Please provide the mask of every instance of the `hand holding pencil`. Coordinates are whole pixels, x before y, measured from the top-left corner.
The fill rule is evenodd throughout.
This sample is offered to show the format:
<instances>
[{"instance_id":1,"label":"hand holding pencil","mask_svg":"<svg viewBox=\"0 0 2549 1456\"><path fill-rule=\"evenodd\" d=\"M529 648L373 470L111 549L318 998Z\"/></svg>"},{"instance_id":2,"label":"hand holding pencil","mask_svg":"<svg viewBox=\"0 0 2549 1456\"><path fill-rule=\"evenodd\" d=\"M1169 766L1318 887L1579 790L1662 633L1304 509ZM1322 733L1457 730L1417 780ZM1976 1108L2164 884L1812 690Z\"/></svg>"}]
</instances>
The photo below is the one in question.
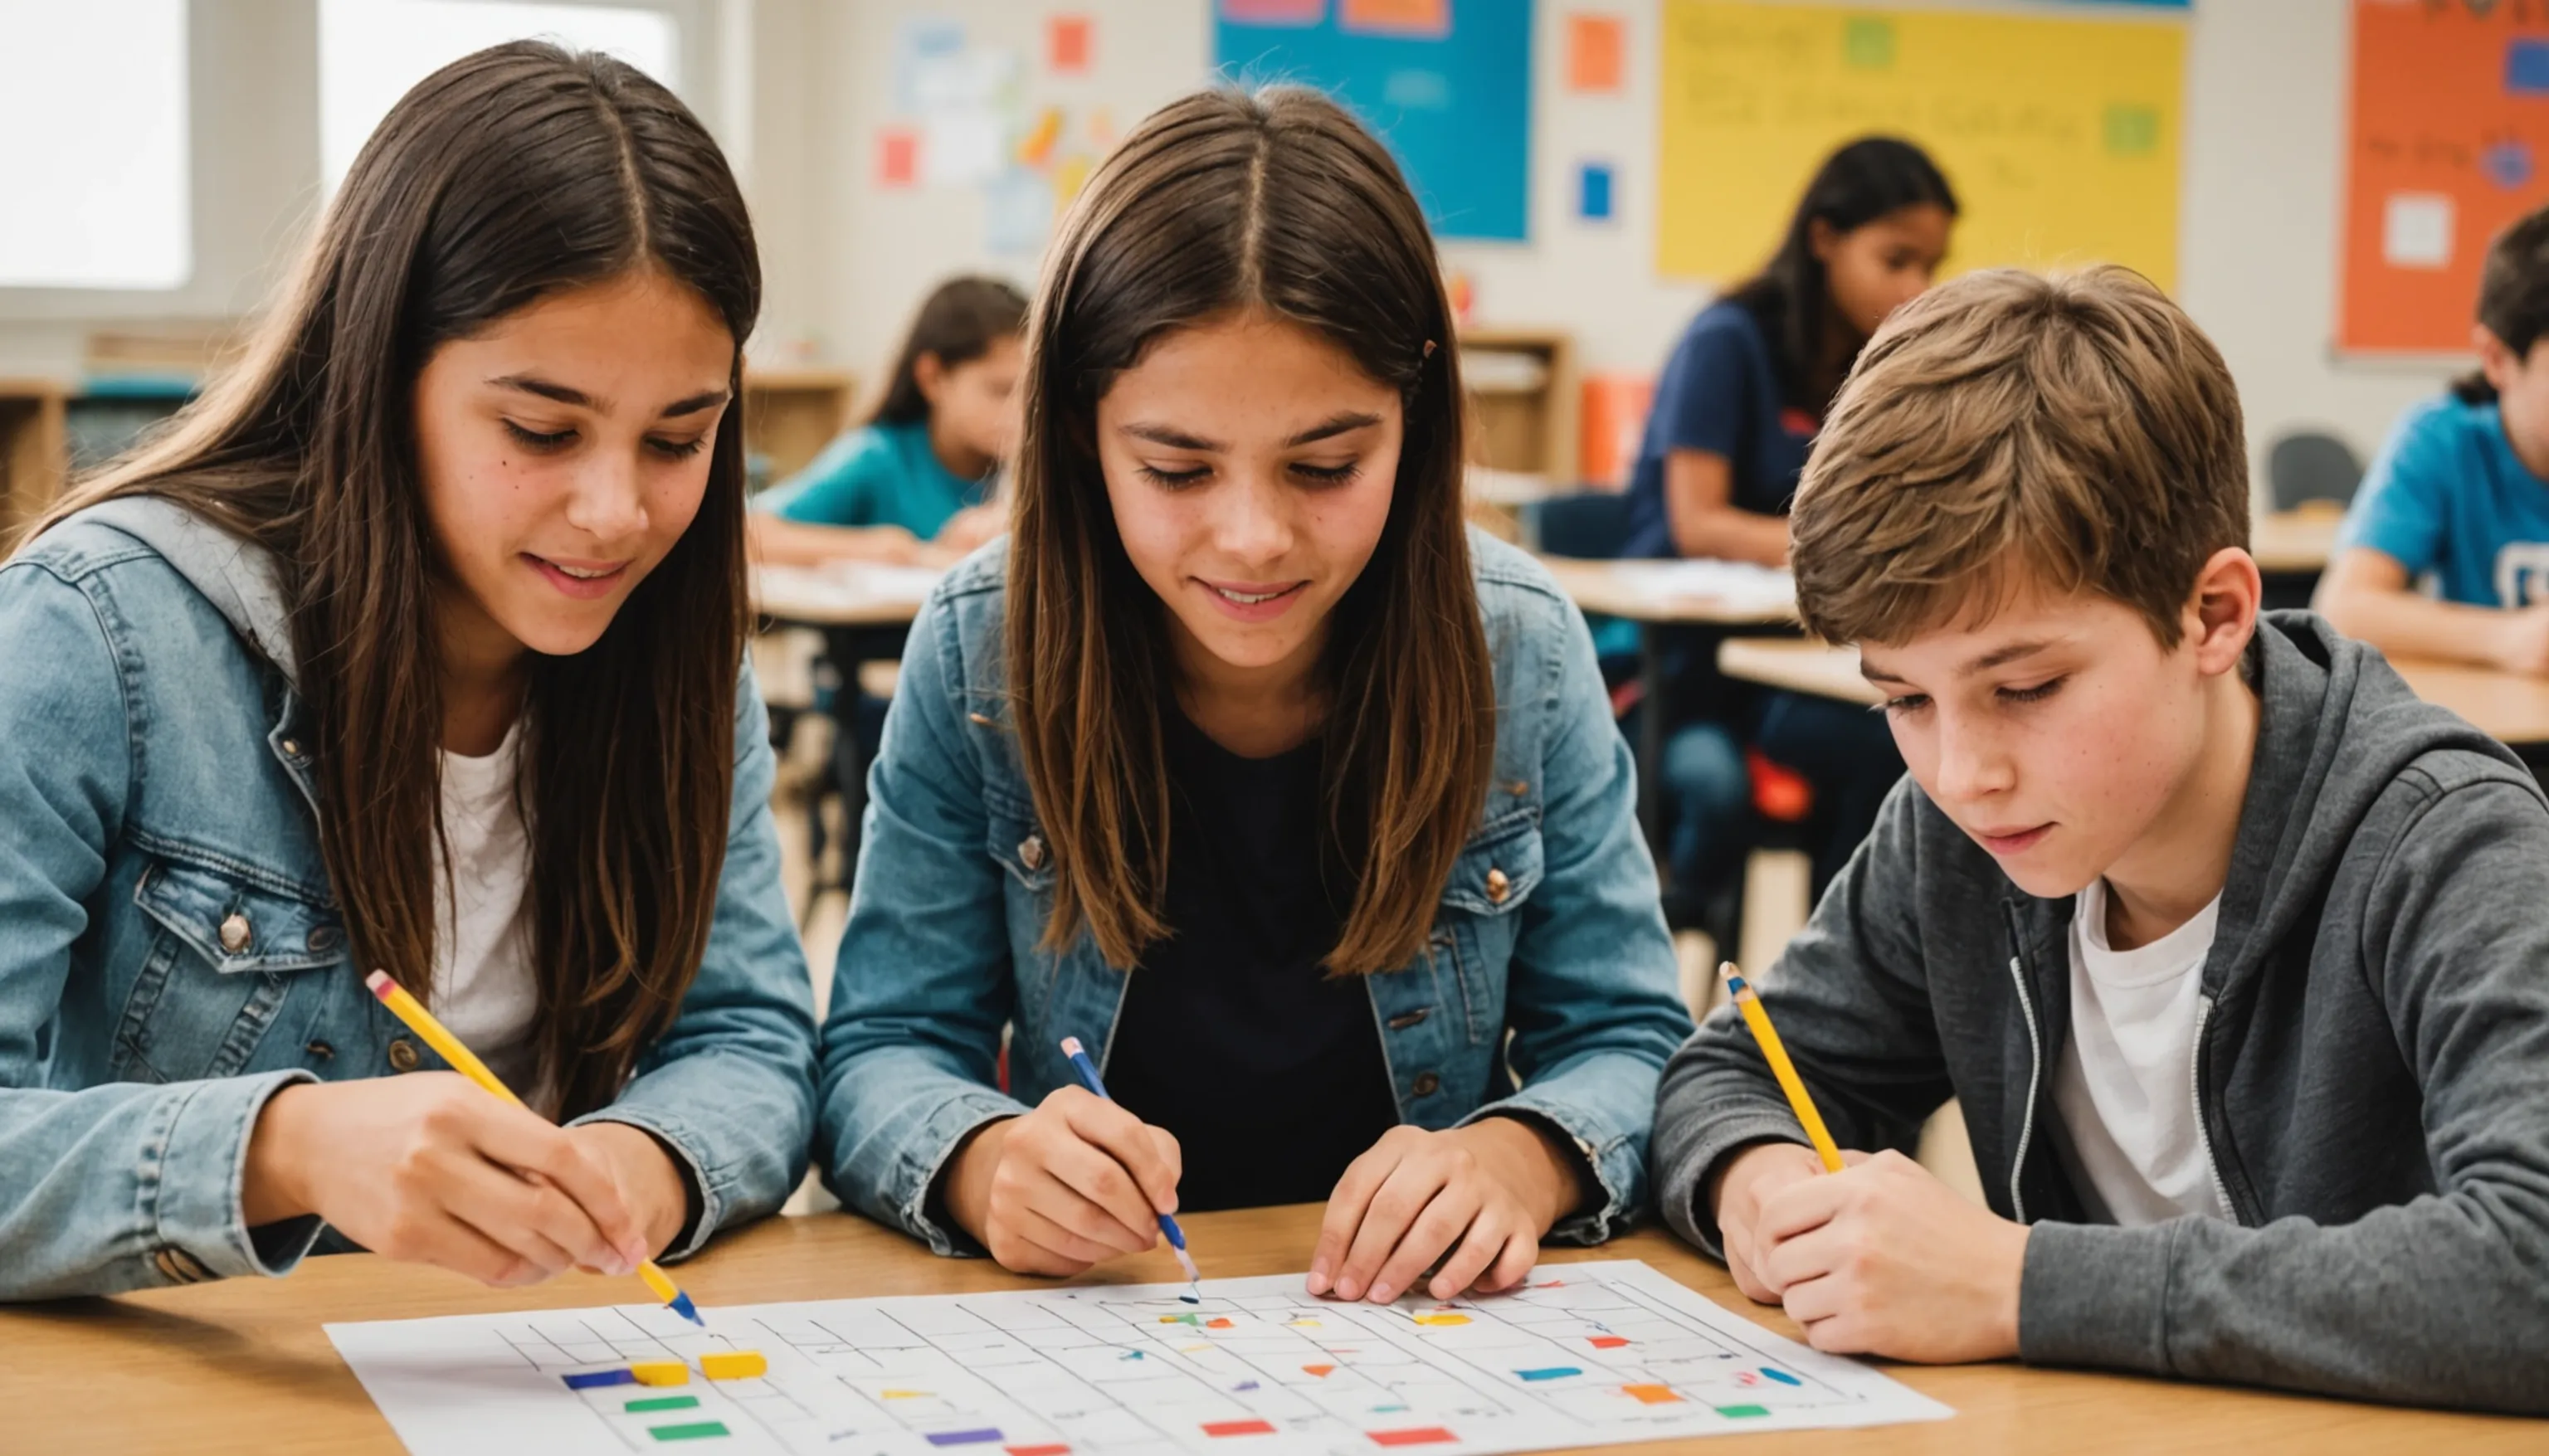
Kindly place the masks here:
<instances>
[{"instance_id":1,"label":"hand holding pencil","mask_svg":"<svg viewBox=\"0 0 2549 1456\"><path fill-rule=\"evenodd\" d=\"M1753 1228L1762 1205L1779 1190L1820 1173L1833 1173L1865 1158L1865 1153L1843 1153L1834 1140L1756 992L1731 961L1720 965L1733 1002L1744 1019L1813 1148L1776 1140L1753 1144L1723 1159L1706 1198L1716 1217L1727 1263L1743 1293L1759 1303L1778 1303L1778 1296L1752 1269Z\"/></svg>"}]
</instances>

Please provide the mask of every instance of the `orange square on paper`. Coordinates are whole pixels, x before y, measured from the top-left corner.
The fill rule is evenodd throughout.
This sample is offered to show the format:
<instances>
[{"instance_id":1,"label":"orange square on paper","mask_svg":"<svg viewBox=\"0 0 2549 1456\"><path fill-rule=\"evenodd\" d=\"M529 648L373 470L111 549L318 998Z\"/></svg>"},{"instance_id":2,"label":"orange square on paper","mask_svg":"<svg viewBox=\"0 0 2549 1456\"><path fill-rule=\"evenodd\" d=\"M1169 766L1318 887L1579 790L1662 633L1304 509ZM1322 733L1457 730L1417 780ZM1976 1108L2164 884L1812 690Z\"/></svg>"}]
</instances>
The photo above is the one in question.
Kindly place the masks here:
<instances>
[{"instance_id":1,"label":"orange square on paper","mask_svg":"<svg viewBox=\"0 0 2549 1456\"><path fill-rule=\"evenodd\" d=\"M1339 28L1352 33L1377 34L1403 38L1440 39L1449 35L1451 27L1450 0L1339 0Z\"/></svg>"},{"instance_id":2,"label":"orange square on paper","mask_svg":"<svg viewBox=\"0 0 2549 1456\"><path fill-rule=\"evenodd\" d=\"M1084 74L1089 68L1093 26L1089 17L1077 15L1053 16L1047 23L1047 48L1049 69L1058 74Z\"/></svg>"},{"instance_id":3,"label":"orange square on paper","mask_svg":"<svg viewBox=\"0 0 2549 1456\"><path fill-rule=\"evenodd\" d=\"M1623 23L1616 16L1578 13L1567 16L1565 37L1566 84L1570 90L1587 93L1616 93L1622 89L1625 46Z\"/></svg>"}]
</instances>

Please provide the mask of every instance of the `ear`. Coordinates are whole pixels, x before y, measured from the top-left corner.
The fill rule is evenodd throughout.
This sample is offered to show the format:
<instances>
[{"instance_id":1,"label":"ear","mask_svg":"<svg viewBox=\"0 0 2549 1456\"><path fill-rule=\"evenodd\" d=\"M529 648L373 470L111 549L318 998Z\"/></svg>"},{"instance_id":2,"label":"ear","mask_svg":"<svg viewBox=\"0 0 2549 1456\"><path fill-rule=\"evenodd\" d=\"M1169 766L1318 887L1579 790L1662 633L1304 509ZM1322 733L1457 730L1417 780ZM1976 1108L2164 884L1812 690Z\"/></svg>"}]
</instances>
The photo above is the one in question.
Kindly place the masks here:
<instances>
[{"instance_id":1,"label":"ear","mask_svg":"<svg viewBox=\"0 0 2549 1456\"><path fill-rule=\"evenodd\" d=\"M1810 251L1819 263L1829 264L1841 239L1844 234L1821 218L1815 218L1808 221L1808 239Z\"/></svg>"},{"instance_id":2,"label":"ear","mask_svg":"<svg viewBox=\"0 0 2549 1456\"><path fill-rule=\"evenodd\" d=\"M2241 548L2223 548L2209 558L2200 571L2182 616L2185 644L2194 651L2199 671L2208 677L2235 671L2253 636L2262 603L2262 577L2254 558Z\"/></svg>"},{"instance_id":3,"label":"ear","mask_svg":"<svg viewBox=\"0 0 2549 1456\"><path fill-rule=\"evenodd\" d=\"M935 406L945 388L950 371L938 353L924 350L915 356L913 362L913 380L923 398Z\"/></svg>"},{"instance_id":4,"label":"ear","mask_svg":"<svg viewBox=\"0 0 2549 1456\"><path fill-rule=\"evenodd\" d=\"M2501 394L2510 391L2514 374L2519 370L2524 360L2484 324L2473 324L2472 345L2478 355L2482 370L2489 384Z\"/></svg>"}]
</instances>

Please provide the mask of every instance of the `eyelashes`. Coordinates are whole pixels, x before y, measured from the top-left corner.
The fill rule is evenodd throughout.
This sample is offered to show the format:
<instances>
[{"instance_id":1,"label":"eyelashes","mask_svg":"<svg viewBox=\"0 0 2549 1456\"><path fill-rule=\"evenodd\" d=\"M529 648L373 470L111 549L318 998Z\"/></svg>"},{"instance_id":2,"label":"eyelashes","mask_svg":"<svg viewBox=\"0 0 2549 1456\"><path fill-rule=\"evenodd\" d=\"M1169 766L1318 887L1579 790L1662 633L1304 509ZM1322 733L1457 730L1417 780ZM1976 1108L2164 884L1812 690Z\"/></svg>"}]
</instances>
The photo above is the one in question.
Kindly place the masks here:
<instances>
[{"instance_id":1,"label":"eyelashes","mask_svg":"<svg viewBox=\"0 0 2549 1456\"><path fill-rule=\"evenodd\" d=\"M1302 461L1288 467L1291 474L1306 484L1315 487L1333 487L1348 484L1360 478L1364 466L1358 461L1336 466L1317 466ZM1135 468L1140 476L1149 483L1172 492L1193 487L1207 480L1213 474L1210 467L1199 467L1184 471L1166 471L1138 462Z\"/></svg>"},{"instance_id":2,"label":"eyelashes","mask_svg":"<svg viewBox=\"0 0 2549 1456\"><path fill-rule=\"evenodd\" d=\"M501 421L511 437L523 448L536 452L547 453L563 449L575 440L577 432L573 428L551 432L534 431L508 418ZM683 442L648 436L645 442L647 448L664 459L676 461L689 459L707 447L708 437L704 434Z\"/></svg>"}]
</instances>

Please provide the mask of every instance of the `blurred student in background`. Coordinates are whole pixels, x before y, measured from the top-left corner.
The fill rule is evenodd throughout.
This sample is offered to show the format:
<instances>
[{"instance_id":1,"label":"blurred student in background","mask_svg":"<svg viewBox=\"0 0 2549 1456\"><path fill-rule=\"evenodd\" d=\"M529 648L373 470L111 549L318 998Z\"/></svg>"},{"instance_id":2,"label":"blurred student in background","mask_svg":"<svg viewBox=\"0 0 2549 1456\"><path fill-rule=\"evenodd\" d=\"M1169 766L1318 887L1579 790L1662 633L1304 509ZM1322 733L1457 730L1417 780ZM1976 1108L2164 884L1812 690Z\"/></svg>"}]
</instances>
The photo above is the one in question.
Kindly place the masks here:
<instances>
[{"instance_id":1,"label":"blurred student in background","mask_svg":"<svg viewBox=\"0 0 2549 1456\"><path fill-rule=\"evenodd\" d=\"M1947 248L1959 205L1945 177L1922 148L1899 138L1870 136L1832 153L1810 181L1777 251L1757 274L1697 315L1660 374L1629 488L1629 557L1699 557L1784 567L1789 556L1786 512L1815 432L1863 345L1890 313L1930 287ZM1745 846L1738 826L1752 792L1738 734L1811 784L1825 836L1815 850L1813 880L1817 895L1863 837L1903 765L1881 719L1834 700L1771 690L1742 709L1722 702L1709 712L1714 664L1694 661L1677 674L1686 710L1669 742L1661 772L1676 815L1668 853L1677 888L1703 893L1739 864Z\"/></svg>"},{"instance_id":2,"label":"blurred student in background","mask_svg":"<svg viewBox=\"0 0 2549 1456\"><path fill-rule=\"evenodd\" d=\"M1013 394L1020 373L1027 299L1016 287L994 278L961 277L942 284L925 300L899 352L887 395L867 423L835 440L809 466L757 500L752 542L760 561L814 566L836 560L910 562L928 555L961 556L1005 530L1004 509L995 499L996 476L1018 433Z\"/></svg>"}]
</instances>

